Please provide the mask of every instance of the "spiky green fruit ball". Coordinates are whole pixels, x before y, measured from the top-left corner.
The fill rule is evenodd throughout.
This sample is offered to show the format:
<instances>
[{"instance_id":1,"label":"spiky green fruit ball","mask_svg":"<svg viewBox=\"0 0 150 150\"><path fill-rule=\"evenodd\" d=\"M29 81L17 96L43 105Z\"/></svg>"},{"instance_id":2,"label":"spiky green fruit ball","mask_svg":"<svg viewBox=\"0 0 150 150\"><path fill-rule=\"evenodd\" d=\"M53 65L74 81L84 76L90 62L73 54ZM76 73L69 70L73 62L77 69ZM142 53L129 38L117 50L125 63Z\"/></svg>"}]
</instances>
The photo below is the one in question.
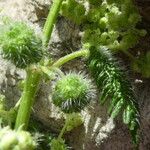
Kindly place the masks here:
<instances>
[{"instance_id":1,"label":"spiky green fruit ball","mask_svg":"<svg viewBox=\"0 0 150 150\"><path fill-rule=\"evenodd\" d=\"M52 96L53 102L56 106L60 107L62 111L66 113L79 112L88 104L93 97L94 91L94 89L92 85L90 80L86 79L87 78L80 74L70 73L64 76L59 80L57 82L54 88L53 94Z\"/></svg>"},{"instance_id":2,"label":"spiky green fruit ball","mask_svg":"<svg viewBox=\"0 0 150 150\"><path fill-rule=\"evenodd\" d=\"M0 27L0 51L4 59L10 60L13 63L19 68L24 68L31 64L36 63L40 61L43 55L42 46L42 41L35 33L33 29L32 29L23 22L16 22L10 21L10 22L2 24Z\"/></svg>"}]
</instances>

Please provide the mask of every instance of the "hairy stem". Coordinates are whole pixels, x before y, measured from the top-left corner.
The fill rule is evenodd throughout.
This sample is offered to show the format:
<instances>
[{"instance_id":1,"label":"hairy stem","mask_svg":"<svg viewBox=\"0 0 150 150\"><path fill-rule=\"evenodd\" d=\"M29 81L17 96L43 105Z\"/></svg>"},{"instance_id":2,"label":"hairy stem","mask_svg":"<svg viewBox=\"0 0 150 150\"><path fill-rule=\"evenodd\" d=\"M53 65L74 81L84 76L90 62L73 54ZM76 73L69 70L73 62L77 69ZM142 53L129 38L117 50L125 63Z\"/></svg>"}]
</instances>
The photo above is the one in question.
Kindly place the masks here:
<instances>
[{"instance_id":1,"label":"hairy stem","mask_svg":"<svg viewBox=\"0 0 150 150\"><path fill-rule=\"evenodd\" d=\"M38 88L39 83L41 75L39 71L30 69L27 70L27 75L24 87L23 93L21 98L20 105L17 116L15 125L15 129L18 129L21 125L23 129L26 129L28 125L29 120L32 107L35 98L36 92Z\"/></svg>"},{"instance_id":2,"label":"hairy stem","mask_svg":"<svg viewBox=\"0 0 150 150\"><path fill-rule=\"evenodd\" d=\"M43 44L46 46L48 42L51 37L52 32L54 24L59 13L60 8L63 0L54 0L53 3L53 4L49 13L45 24L44 27L43 31L44 35L44 39Z\"/></svg>"},{"instance_id":3,"label":"hairy stem","mask_svg":"<svg viewBox=\"0 0 150 150\"><path fill-rule=\"evenodd\" d=\"M65 123L59 135L58 134L58 139L61 139L66 130L68 123L67 125L67 121L65 121Z\"/></svg>"},{"instance_id":4,"label":"hairy stem","mask_svg":"<svg viewBox=\"0 0 150 150\"><path fill-rule=\"evenodd\" d=\"M27 72L27 76L22 96L20 100L21 101L17 103L16 108L20 104L17 116L15 125L15 129L20 128L18 127L23 126L23 129L25 129L27 128L30 116L30 114L37 90L40 80L41 76L39 72L35 70L30 70L30 68ZM54 0L53 4L46 20L43 31L44 36L43 43L44 46L47 46L47 44L50 38L51 38L51 34L53 29L54 24L58 15L60 8L61 5L63 0Z\"/></svg>"},{"instance_id":5,"label":"hairy stem","mask_svg":"<svg viewBox=\"0 0 150 150\"><path fill-rule=\"evenodd\" d=\"M89 50L79 50L81 51L77 51L67 55L61 58L53 64L53 67L59 67L66 63L67 62L76 58L79 57L83 56L86 57L89 55Z\"/></svg>"}]
</instances>

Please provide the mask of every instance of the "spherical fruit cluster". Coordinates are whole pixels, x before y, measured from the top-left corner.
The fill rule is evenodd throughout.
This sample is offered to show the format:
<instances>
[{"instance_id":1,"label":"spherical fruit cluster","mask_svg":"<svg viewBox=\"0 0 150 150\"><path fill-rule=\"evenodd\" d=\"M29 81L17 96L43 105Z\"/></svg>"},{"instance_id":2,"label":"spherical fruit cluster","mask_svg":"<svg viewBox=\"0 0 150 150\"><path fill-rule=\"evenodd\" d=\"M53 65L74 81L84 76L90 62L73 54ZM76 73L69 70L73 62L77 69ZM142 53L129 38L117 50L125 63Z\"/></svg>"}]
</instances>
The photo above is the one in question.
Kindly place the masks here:
<instances>
[{"instance_id":1,"label":"spherical fruit cluster","mask_svg":"<svg viewBox=\"0 0 150 150\"><path fill-rule=\"evenodd\" d=\"M64 76L59 80L57 82L54 88L53 97L52 95L53 101L53 102L55 105L60 107L62 111L66 113L79 112L88 104L93 97L95 91L92 85L90 80L86 79L83 75L80 74L70 73Z\"/></svg>"},{"instance_id":2,"label":"spherical fruit cluster","mask_svg":"<svg viewBox=\"0 0 150 150\"><path fill-rule=\"evenodd\" d=\"M35 33L33 29L32 29L24 23L22 22L16 22L10 21L10 22L2 24L0 27L0 43L1 53L3 56L3 58L7 59L14 63L18 68L24 68L31 64L36 63L40 61L43 55L42 46L42 41Z\"/></svg>"},{"instance_id":3,"label":"spherical fruit cluster","mask_svg":"<svg viewBox=\"0 0 150 150\"><path fill-rule=\"evenodd\" d=\"M31 133L29 133L25 131L14 131L9 128L10 127L4 127L6 128L2 128L0 132L0 149L3 150L34 150L36 146L36 142L35 142L30 134Z\"/></svg>"}]
</instances>

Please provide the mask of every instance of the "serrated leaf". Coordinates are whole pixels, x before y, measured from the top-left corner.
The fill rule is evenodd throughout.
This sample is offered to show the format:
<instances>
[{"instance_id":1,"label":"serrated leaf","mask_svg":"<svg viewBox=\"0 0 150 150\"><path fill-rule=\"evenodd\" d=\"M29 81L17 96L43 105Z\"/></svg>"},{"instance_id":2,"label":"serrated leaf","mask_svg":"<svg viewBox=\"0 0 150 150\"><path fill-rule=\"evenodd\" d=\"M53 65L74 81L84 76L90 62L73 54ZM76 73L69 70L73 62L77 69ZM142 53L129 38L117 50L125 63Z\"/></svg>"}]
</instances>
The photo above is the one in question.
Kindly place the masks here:
<instances>
[{"instance_id":1,"label":"serrated leaf","mask_svg":"<svg viewBox=\"0 0 150 150\"><path fill-rule=\"evenodd\" d=\"M137 122L134 120L133 119L130 123L129 128L130 130L134 130L137 126Z\"/></svg>"},{"instance_id":2,"label":"serrated leaf","mask_svg":"<svg viewBox=\"0 0 150 150\"><path fill-rule=\"evenodd\" d=\"M105 89L104 91L104 88L100 98L100 103L103 104L104 104L108 97L111 93L112 92L111 89Z\"/></svg>"},{"instance_id":3,"label":"serrated leaf","mask_svg":"<svg viewBox=\"0 0 150 150\"><path fill-rule=\"evenodd\" d=\"M117 98L113 98L110 105L108 110L108 114L112 114L111 113L114 107L118 101L118 99Z\"/></svg>"},{"instance_id":4,"label":"serrated leaf","mask_svg":"<svg viewBox=\"0 0 150 150\"><path fill-rule=\"evenodd\" d=\"M118 114L122 108L123 104L124 104L122 99L115 105L114 109L111 114L111 118L115 118Z\"/></svg>"},{"instance_id":5,"label":"serrated leaf","mask_svg":"<svg viewBox=\"0 0 150 150\"><path fill-rule=\"evenodd\" d=\"M134 112L129 104L124 111L123 114L123 121L125 124L129 124L132 119Z\"/></svg>"},{"instance_id":6,"label":"serrated leaf","mask_svg":"<svg viewBox=\"0 0 150 150\"><path fill-rule=\"evenodd\" d=\"M98 88L102 89L102 92L101 103L105 103L107 99L108 96L113 98L112 99L110 103L109 112L110 114L111 112L111 117L114 118L123 110L124 114L123 115L123 120L126 125L127 123L129 128L131 131L131 129L136 131L134 137L135 135L134 139L137 135L137 129L135 129L139 127L138 118L139 111L138 113L138 107L135 101L135 97L130 83L123 71L118 65L118 64L106 47L105 48L101 47L98 49L95 47L91 47L89 61L95 60L94 61L99 65L94 64L94 66L90 66L91 71L98 87ZM130 107L130 111L129 108L127 110L127 106L128 107Z\"/></svg>"}]
</instances>

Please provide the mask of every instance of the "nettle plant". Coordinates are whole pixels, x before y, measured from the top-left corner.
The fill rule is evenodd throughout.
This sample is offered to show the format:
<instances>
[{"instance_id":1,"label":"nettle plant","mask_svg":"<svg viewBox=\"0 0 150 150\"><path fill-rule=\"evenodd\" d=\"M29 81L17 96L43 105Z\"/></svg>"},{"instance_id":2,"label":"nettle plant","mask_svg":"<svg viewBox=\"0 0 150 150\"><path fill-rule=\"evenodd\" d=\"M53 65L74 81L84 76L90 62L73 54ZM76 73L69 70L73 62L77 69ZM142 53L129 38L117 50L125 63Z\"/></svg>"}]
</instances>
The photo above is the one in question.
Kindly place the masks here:
<instances>
[{"instance_id":1,"label":"nettle plant","mask_svg":"<svg viewBox=\"0 0 150 150\"><path fill-rule=\"evenodd\" d=\"M20 99L15 106L8 111L4 108L5 98L1 95L0 108L0 113L2 120L2 127L0 134L0 149L5 150L16 150L36 149L37 143L28 131L27 133L28 124L31 112L41 79L49 77L47 78L51 81L53 79L57 80L54 86L52 96L53 103L61 109L66 114L66 120L64 126L59 135L59 136L51 141L51 150L63 150L68 149L62 137L66 131L70 131L75 127L83 123L80 113L90 102L95 97L95 88L92 84L91 80L81 73L68 72L68 74L64 74L60 69L65 63L78 57L86 57L86 64L98 88L101 91L99 101L100 104L104 104L106 100L110 99L110 105L108 111L111 118L115 118L120 114L122 114L123 122L127 125L132 136L132 141L137 148L139 141L138 131L140 127L139 117L140 117L138 107L132 86L121 66L119 64L117 58L114 58L114 53L122 52L130 58L134 65L136 71L145 73L148 78L150 74L147 70L140 70L142 62L142 60L134 58L128 50L136 45L140 37L144 36L146 34L145 30L137 29L136 26L141 19L137 9L131 0L82 0L78 1L74 0L54 0L43 29L43 37L36 34L34 30L23 22L16 22L8 19L4 19L3 24L0 25L0 51L3 58L9 60L17 67L26 71L26 77L23 83L23 91ZM48 45L55 22L59 13L67 19L68 19L79 25L83 34L81 39L82 49L74 52L54 61L52 57L47 56ZM59 78L57 78L57 73L61 74ZM3 126L9 125L11 127L3 127ZM12 138L7 139L10 134ZM145 57L149 57L148 53Z\"/></svg>"}]
</instances>

